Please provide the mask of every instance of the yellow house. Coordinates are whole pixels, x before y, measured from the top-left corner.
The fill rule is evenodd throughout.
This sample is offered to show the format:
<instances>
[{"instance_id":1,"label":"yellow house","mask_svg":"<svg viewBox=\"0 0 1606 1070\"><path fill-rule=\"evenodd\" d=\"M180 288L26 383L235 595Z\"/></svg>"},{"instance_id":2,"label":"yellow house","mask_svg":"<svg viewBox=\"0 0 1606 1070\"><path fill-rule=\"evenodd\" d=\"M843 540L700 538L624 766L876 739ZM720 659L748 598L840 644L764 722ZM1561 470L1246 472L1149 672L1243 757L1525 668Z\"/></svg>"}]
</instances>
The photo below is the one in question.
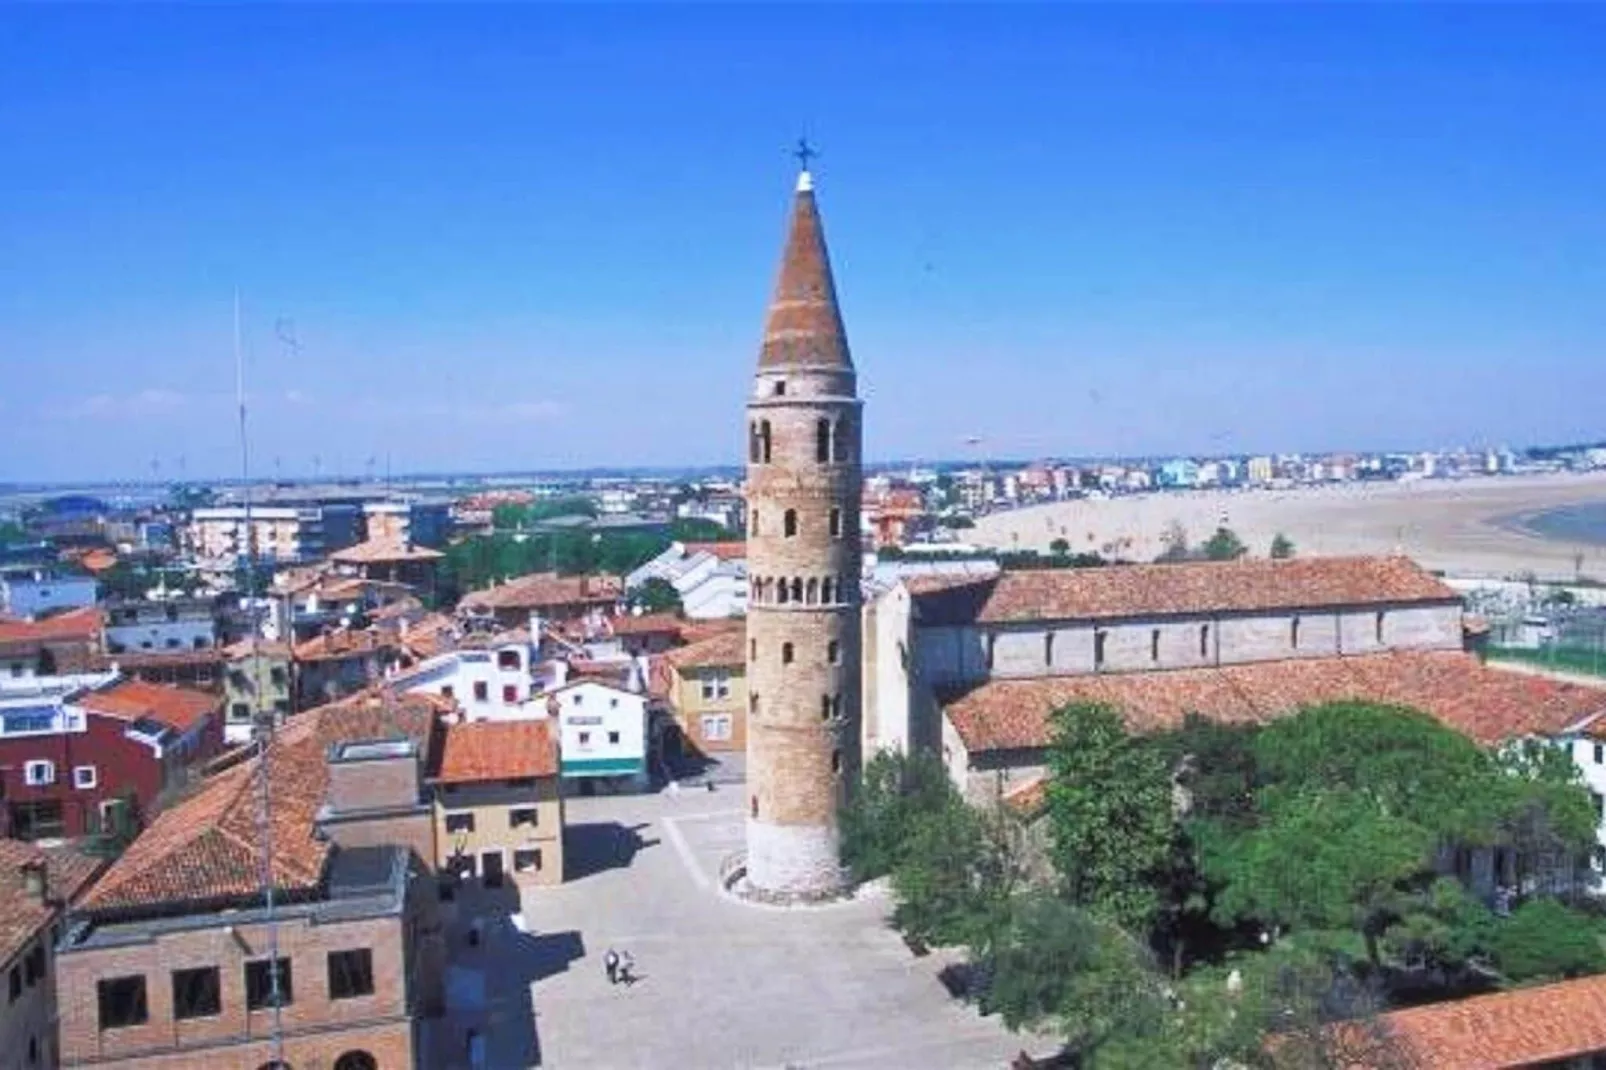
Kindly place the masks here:
<instances>
[{"instance_id":1,"label":"yellow house","mask_svg":"<svg viewBox=\"0 0 1606 1070\"><path fill-rule=\"evenodd\" d=\"M745 631L734 629L666 653L663 657L668 673L668 696L685 739L692 747L705 754L745 750L748 701L745 674Z\"/></svg>"},{"instance_id":2,"label":"yellow house","mask_svg":"<svg viewBox=\"0 0 1606 1070\"><path fill-rule=\"evenodd\" d=\"M502 887L509 876L521 884L558 884L564 879L564 805L560 785L558 744L546 720L456 722L444 724L432 777L437 869L466 878L478 877L484 888Z\"/></svg>"}]
</instances>

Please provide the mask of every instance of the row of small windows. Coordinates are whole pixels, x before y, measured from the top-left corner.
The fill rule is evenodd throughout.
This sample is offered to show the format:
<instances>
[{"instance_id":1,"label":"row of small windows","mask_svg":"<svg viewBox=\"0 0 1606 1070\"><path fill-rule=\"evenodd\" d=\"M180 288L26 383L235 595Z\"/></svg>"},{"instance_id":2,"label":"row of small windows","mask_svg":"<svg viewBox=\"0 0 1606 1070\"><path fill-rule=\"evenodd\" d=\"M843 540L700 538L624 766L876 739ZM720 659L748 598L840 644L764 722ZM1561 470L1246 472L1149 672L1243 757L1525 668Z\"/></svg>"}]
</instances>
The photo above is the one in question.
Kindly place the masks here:
<instances>
[{"instance_id":1,"label":"row of small windows","mask_svg":"<svg viewBox=\"0 0 1606 1070\"><path fill-rule=\"evenodd\" d=\"M98 1020L101 1031L143 1025L150 1019L144 974L101 979L97 984ZM219 967L210 966L171 971L173 1018L180 1020L217 1016L222 1013L222 993ZM252 1011L292 1005L294 998L291 963L287 958L246 962L243 971L246 1008ZM371 949L356 949L331 952L327 955L328 999L339 1000L372 995L375 990Z\"/></svg>"},{"instance_id":2,"label":"row of small windows","mask_svg":"<svg viewBox=\"0 0 1606 1070\"><path fill-rule=\"evenodd\" d=\"M1102 667L1105 662L1107 631L1099 630L1094 632L1094 667ZM1198 627L1198 657L1206 660L1210 655L1210 625L1204 624ZM1162 629L1156 627L1150 631L1149 653L1151 661L1159 663L1161 656ZM1044 635L1044 664L1050 667L1055 666L1055 633L1049 632ZM1301 617L1295 616L1289 622L1290 647L1298 650L1301 640ZM1374 641L1380 645L1384 642L1385 612L1379 611L1374 616ZM994 649L997 636L989 635L986 639L986 667L991 670L994 666Z\"/></svg>"},{"instance_id":3,"label":"row of small windows","mask_svg":"<svg viewBox=\"0 0 1606 1070\"><path fill-rule=\"evenodd\" d=\"M754 577L749 580L749 599L753 604L768 605L835 605L842 604L849 589L846 579L788 577Z\"/></svg>"},{"instance_id":4,"label":"row of small windows","mask_svg":"<svg viewBox=\"0 0 1606 1070\"><path fill-rule=\"evenodd\" d=\"M842 705L842 699L840 694L827 694L821 696L821 721L828 721L841 717ZM758 715L760 708L760 696L755 692L750 692L749 697L749 715Z\"/></svg>"},{"instance_id":5,"label":"row of small windows","mask_svg":"<svg viewBox=\"0 0 1606 1070\"><path fill-rule=\"evenodd\" d=\"M820 418L815 423L815 461L822 464L847 462L850 458L849 429L845 421ZM770 421L765 418L751 422L749 432L749 458L751 463L770 463L772 459L774 435Z\"/></svg>"},{"instance_id":6,"label":"row of small windows","mask_svg":"<svg viewBox=\"0 0 1606 1070\"><path fill-rule=\"evenodd\" d=\"M783 536L789 538L795 537L799 534L800 526L798 511L794 509L788 509L783 512L782 527ZM833 538L841 537L843 528L842 519L842 509L833 507L828 514L828 535ZM754 536L762 535L760 513L756 508L751 514L749 524L749 533Z\"/></svg>"},{"instance_id":7,"label":"row of small windows","mask_svg":"<svg viewBox=\"0 0 1606 1070\"><path fill-rule=\"evenodd\" d=\"M832 640L827 643L827 660L829 664L836 665L840 663L840 646L837 640ZM788 641L781 644L781 661L783 665L792 664L795 659L795 648L792 642ZM750 640L750 651L752 658L756 660L758 652L757 639Z\"/></svg>"}]
</instances>

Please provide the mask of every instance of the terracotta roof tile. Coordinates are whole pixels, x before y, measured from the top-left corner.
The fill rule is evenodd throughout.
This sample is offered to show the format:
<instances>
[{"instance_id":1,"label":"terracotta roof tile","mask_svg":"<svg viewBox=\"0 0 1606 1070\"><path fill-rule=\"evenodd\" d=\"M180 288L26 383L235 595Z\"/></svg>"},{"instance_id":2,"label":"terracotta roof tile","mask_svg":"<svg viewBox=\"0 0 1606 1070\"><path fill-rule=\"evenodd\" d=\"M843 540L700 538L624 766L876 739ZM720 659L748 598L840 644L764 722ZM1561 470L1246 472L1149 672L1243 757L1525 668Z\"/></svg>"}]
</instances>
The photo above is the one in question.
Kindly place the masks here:
<instances>
[{"instance_id":1,"label":"terracotta roof tile","mask_svg":"<svg viewBox=\"0 0 1606 1070\"><path fill-rule=\"evenodd\" d=\"M396 539L371 539L338 551L330 555L330 561L343 564L362 564L421 561L438 561L446 556L441 552L427 547L407 545Z\"/></svg>"},{"instance_id":2,"label":"terracotta roof tile","mask_svg":"<svg viewBox=\"0 0 1606 1070\"><path fill-rule=\"evenodd\" d=\"M431 778L442 783L467 783L483 781L552 776L558 772L558 750L546 721L537 720L461 722L445 726Z\"/></svg>"},{"instance_id":3,"label":"terracotta roof tile","mask_svg":"<svg viewBox=\"0 0 1606 1070\"><path fill-rule=\"evenodd\" d=\"M943 590L919 599L920 620L927 623L1004 623L1056 619L1098 619L1419 602L1459 602L1458 593L1405 557L1314 557L1283 560L1249 559L1231 562L1205 562L1003 572L993 579Z\"/></svg>"},{"instance_id":4,"label":"terracotta roof tile","mask_svg":"<svg viewBox=\"0 0 1606 1070\"><path fill-rule=\"evenodd\" d=\"M1506 1070L1547 1065L1606 1050L1606 974L1439 1003L1382 1014L1366 1026L1344 1023L1329 1027L1337 1033L1370 1028L1388 1049L1389 1065L1401 1064L1447 1070ZM1371 1070L1364 1058L1345 1070Z\"/></svg>"},{"instance_id":5,"label":"terracotta roof tile","mask_svg":"<svg viewBox=\"0 0 1606 1070\"><path fill-rule=\"evenodd\" d=\"M184 688L150 683L138 680L126 679L100 690L89 692L76 700L77 704L88 710L128 720L149 718L166 724L182 734L188 731L207 716L220 710L223 701L222 697Z\"/></svg>"},{"instance_id":6,"label":"terracotta roof tile","mask_svg":"<svg viewBox=\"0 0 1606 1070\"><path fill-rule=\"evenodd\" d=\"M159 814L84 898L83 907L91 912L132 911L173 903L203 904L223 900L249 899L257 894L260 879L255 787L258 759L252 758L207 780L198 792ZM276 888L285 891L311 891L319 885L330 846L314 836L315 819L328 790L327 748L334 743L361 740L411 738L426 745L442 705L433 696L406 694L387 699L372 691L300 714L279 731L268 753L272 792L273 875Z\"/></svg>"},{"instance_id":7,"label":"terracotta roof tile","mask_svg":"<svg viewBox=\"0 0 1606 1070\"><path fill-rule=\"evenodd\" d=\"M649 613L638 615L622 615L614 618L609 622L614 635L635 635L667 634L680 635L683 622L673 613Z\"/></svg>"},{"instance_id":8,"label":"terracotta roof tile","mask_svg":"<svg viewBox=\"0 0 1606 1070\"><path fill-rule=\"evenodd\" d=\"M0 839L0 969L4 967L56 917L59 903L76 901L86 885L101 868L104 862L68 848L46 849L16 840ZM49 902L41 902L26 890L21 870L24 864L43 862L46 868L46 892Z\"/></svg>"},{"instance_id":9,"label":"terracotta roof tile","mask_svg":"<svg viewBox=\"0 0 1606 1070\"><path fill-rule=\"evenodd\" d=\"M707 667L745 667L746 659L745 631L729 630L709 638L665 653L663 657L666 664L676 670Z\"/></svg>"},{"instance_id":10,"label":"terracotta roof tile","mask_svg":"<svg viewBox=\"0 0 1606 1070\"><path fill-rule=\"evenodd\" d=\"M103 618L100 609L91 606L68 611L33 621L14 619L0 619L0 644L38 642L72 639L95 639L102 632Z\"/></svg>"},{"instance_id":11,"label":"terracotta roof tile","mask_svg":"<svg viewBox=\"0 0 1606 1070\"><path fill-rule=\"evenodd\" d=\"M740 539L714 542L688 542L682 544L685 554L689 556L704 552L708 553L723 561L736 560L746 560L746 543Z\"/></svg>"},{"instance_id":12,"label":"terracotta roof tile","mask_svg":"<svg viewBox=\"0 0 1606 1070\"><path fill-rule=\"evenodd\" d=\"M345 630L335 630L314 637L296 645L293 650L296 661L311 661L336 660L395 647L387 636L375 630L364 629L355 631Z\"/></svg>"},{"instance_id":13,"label":"terracotta roof tile","mask_svg":"<svg viewBox=\"0 0 1606 1070\"><path fill-rule=\"evenodd\" d=\"M1212 668L990 681L946 703L947 715L969 751L1041 748L1049 743L1049 713L1073 701L1105 702L1122 710L1133 732L1155 732L1178 726L1189 712L1226 722L1266 721L1311 704L1346 699L1382 702L1420 709L1484 745L1530 734L1554 734L1606 709L1606 690L1492 670L1460 652L1400 652L1336 658L1313 658Z\"/></svg>"},{"instance_id":14,"label":"terracotta roof tile","mask_svg":"<svg viewBox=\"0 0 1606 1070\"><path fill-rule=\"evenodd\" d=\"M580 605L609 605L618 601L622 595L622 582L614 576L562 576L555 573L537 573L514 578L499 586L466 595L459 604L464 608L501 609L541 609L546 607Z\"/></svg>"}]
</instances>

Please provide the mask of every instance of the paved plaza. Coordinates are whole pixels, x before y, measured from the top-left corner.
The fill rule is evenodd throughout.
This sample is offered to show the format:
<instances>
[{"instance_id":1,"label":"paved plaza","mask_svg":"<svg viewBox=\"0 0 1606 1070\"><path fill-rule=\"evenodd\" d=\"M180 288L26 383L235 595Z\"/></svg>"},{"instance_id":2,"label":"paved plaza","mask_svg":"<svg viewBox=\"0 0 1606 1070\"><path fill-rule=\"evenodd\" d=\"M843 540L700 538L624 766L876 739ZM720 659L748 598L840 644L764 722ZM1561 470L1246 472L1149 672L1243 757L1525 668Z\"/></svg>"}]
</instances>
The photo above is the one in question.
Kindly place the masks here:
<instances>
[{"instance_id":1,"label":"paved plaza","mask_svg":"<svg viewBox=\"0 0 1606 1070\"><path fill-rule=\"evenodd\" d=\"M742 844L741 789L726 787L646 796L572 799L568 804L570 881L560 887L527 889L520 915L491 925L478 947L456 952L450 978L453 1044L462 1050L464 1029L474 1029L488 1068L772 1068L1005 1067L1024 1045L997 1022L950 998L938 980L939 955L916 959L883 921L890 904L879 894L820 908L785 910L734 901L719 888L719 865ZM641 979L630 987L608 985L601 960L609 946L633 956Z\"/></svg>"}]
</instances>

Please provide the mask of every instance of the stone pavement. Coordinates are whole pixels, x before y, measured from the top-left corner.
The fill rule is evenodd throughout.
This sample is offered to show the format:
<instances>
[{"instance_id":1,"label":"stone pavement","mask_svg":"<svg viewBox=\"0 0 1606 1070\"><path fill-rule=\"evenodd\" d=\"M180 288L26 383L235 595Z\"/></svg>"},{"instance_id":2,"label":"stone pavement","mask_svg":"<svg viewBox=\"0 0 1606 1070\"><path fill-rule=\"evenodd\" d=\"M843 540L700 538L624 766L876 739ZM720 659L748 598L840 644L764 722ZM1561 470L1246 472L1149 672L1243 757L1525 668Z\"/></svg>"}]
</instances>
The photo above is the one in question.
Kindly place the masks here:
<instances>
[{"instance_id":1,"label":"stone pavement","mask_svg":"<svg viewBox=\"0 0 1606 1070\"><path fill-rule=\"evenodd\" d=\"M936 978L939 956L915 959L883 920L890 904L877 894L826 907L785 910L731 900L718 886L718 867L742 842L741 790L724 788L654 795L573 799L568 802L570 880L561 887L525 890L522 914L489 930L480 948L456 954L450 981L458 1048L465 1026L480 1031L491 1070L538 1066L559 1070L629 1068L1002 1068L1025 1046L1042 1055L1044 1044L1024 1041L949 996ZM630 987L608 985L601 960L609 946L633 956L641 979Z\"/></svg>"}]
</instances>

